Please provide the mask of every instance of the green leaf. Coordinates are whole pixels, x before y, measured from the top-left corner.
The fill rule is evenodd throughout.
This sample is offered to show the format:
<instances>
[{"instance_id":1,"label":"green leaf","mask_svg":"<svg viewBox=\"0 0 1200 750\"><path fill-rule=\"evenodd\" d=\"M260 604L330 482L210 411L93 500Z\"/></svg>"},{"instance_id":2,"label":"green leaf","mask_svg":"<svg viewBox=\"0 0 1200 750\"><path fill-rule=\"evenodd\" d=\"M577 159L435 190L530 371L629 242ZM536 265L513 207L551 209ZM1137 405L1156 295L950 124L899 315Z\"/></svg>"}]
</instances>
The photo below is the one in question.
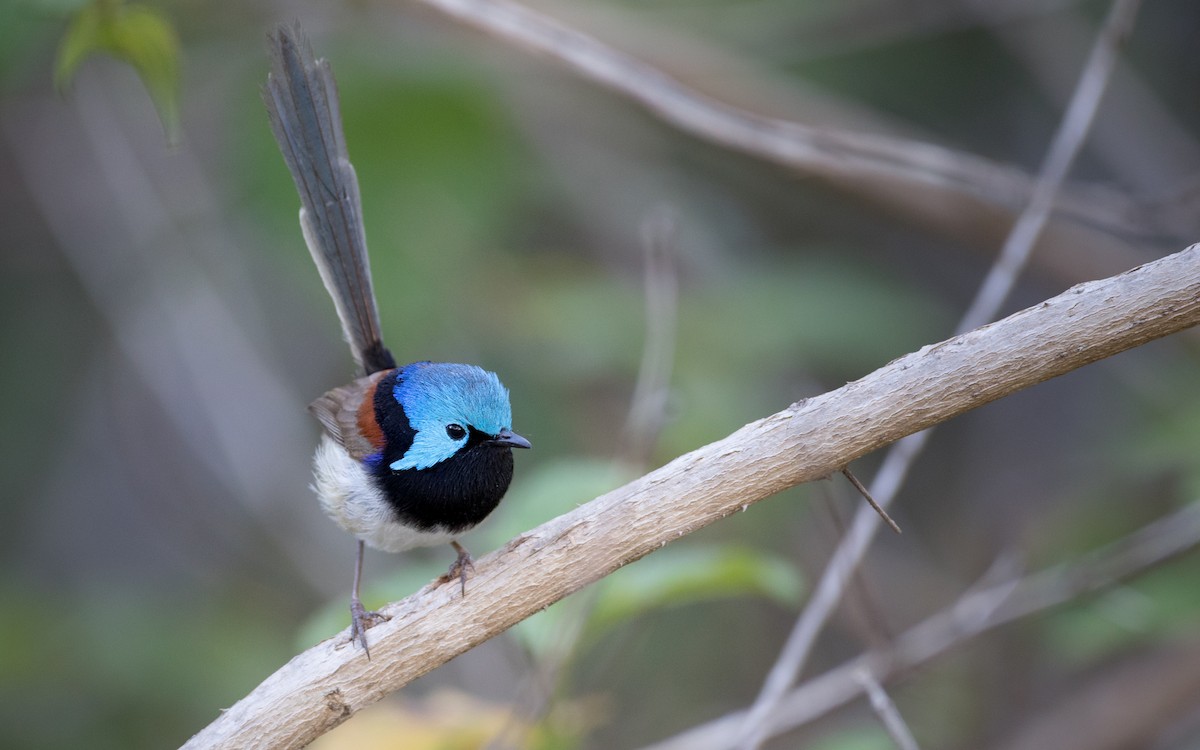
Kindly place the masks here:
<instances>
[{"instance_id":1,"label":"green leaf","mask_svg":"<svg viewBox=\"0 0 1200 750\"><path fill-rule=\"evenodd\" d=\"M763 596L784 605L794 606L799 600L804 583L794 565L776 556L750 548L731 546L684 546L662 550L607 578L602 584L591 623L593 627L604 628L658 608L747 595Z\"/></svg>"},{"instance_id":2,"label":"green leaf","mask_svg":"<svg viewBox=\"0 0 1200 750\"><path fill-rule=\"evenodd\" d=\"M179 41L173 27L166 16L151 8L139 5L123 5L104 0L97 0L83 8L74 16L59 47L55 68L55 85L61 90L65 90L78 67L87 57L96 52L106 53L133 66L150 94L169 139L176 140L179 128Z\"/></svg>"},{"instance_id":3,"label":"green leaf","mask_svg":"<svg viewBox=\"0 0 1200 750\"><path fill-rule=\"evenodd\" d=\"M55 85L61 91L66 89L71 77L81 62L94 50L99 48L99 41L102 10L99 4L93 4L82 8L75 15L67 29L60 44L55 65Z\"/></svg>"}]
</instances>

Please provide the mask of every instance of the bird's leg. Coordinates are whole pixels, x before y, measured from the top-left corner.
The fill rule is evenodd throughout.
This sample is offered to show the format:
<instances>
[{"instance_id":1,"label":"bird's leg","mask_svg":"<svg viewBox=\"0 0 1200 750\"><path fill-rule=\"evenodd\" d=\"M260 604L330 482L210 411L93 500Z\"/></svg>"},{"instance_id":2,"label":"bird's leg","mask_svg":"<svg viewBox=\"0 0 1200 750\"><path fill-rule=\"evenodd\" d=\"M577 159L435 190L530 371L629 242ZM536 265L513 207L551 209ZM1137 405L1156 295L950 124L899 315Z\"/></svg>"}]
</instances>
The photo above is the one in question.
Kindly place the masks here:
<instances>
[{"instance_id":1,"label":"bird's leg","mask_svg":"<svg viewBox=\"0 0 1200 750\"><path fill-rule=\"evenodd\" d=\"M457 552L457 558L451 565L448 572L448 579L452 580L457 576L460 581L462 594L465 596L465 585L468 575L468 570L474 571L473 559L468 550L456 541L449 542Z\"/></svg>"},{"instance_id":2,"label":"bird's leg","mask_svg":"<svg viewBox=\"0 0 1200 750\"><path fill-rule=\"evenodd\" d=\"M366 629L374 625L377 621L387 619L384 615L374 611L366 611L360 599L360 584L365 548L364 542L360 539L358 543L352 594L350 608L352 621L351 636L351 643L357 640L361 644L368 659L371 659L365 636Z\"/></svg>"}]
</instances>

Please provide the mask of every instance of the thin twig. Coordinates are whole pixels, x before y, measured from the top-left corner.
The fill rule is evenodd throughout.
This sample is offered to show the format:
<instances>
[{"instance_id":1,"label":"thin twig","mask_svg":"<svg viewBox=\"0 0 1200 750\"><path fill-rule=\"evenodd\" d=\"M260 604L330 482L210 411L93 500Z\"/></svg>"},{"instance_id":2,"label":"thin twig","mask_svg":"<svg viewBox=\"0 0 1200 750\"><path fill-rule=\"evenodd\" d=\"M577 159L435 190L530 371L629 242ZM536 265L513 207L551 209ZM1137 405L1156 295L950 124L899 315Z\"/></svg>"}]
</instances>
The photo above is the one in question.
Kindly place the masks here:
<instances>
[{"instance_id":1,"label":"thin twig","mask_svg":"<svg viewBox=\"0 0 1200 750\"><path fill-rule=\"evenodd\" d=\"M884 509L874 498L869 491L853 473L848 467L844 467L841 472L850 482L875 511L882 520L889 525L892 530L897 534L903 533L898 525Z\"/></svg>"},{"instance_id":2,"label":"thin twig","mask_svg":"<svg viewBox=\"0 0 1200 750\"><path fill-rule=\"evenodd\" d=\"M791 690L767 719L769 737L797 729L858 698L864 689L856 674L867 668L880 682L930 661L992 629L1101 591L1145 573L1200 546L1200 501L1196 501L1072 562L1049 568L1028 576L973 586L952 604L900 635L891 646L868 651ZM722 750L735 744L747 713L742 711L702 724L643 750ZM983 582L995 578L994 571L1008 566L1004 556L983 576Z\"/></svg>"},{"instance_id":3,"label":"thin twig","mask_svg":"<svg viewBox=\"0 0 1200 750\"><path fill-rule=\"evenodd\" d=\"M901 750L919 750L918 744L895 704L869 669L861 668L854 673L856 679L864 689L872 707L897 746Z\"/></svg>"},{"instance_id":4,"label":"thin twig","mask_svg":"<svg viewBox=\"0 0 1200 750\"><path fill-rule=\"evenodd\" d=\"M1115 0L1085 64L1079 81L1040 170L1028 203L1007 238L999 257L990 270L968 311L964 315L956 332L970 330L990 321L1008 296L1046 223L1068 172L1084 142L1118 59L1118 51L1131 31L1141 0Z\"/></svg>"},{"instance_id":5,"label":"thin twig","mask_svg":"<svg viewBox=\"0 0 1200 750\"><path fill-rule=\"evenodd\" d=\"M677 239L676 219L672 211L664 206L651 212L642 225L641 231L644 254L644 289L646 334L637 378L618 456L628 469L641 473L650 462L652 452L666 419L671 375L673 368L677 329L678 285L675 254Z\"/></svg>"},{"instance_id":6,"label":"thin twig","mask_svg":"<svg viewBox=\"0 0 1200 750\"><path fill-rule=\"evenodd\" d=\"M1103 117L1098 118L1089 135L1088 149L1094 163L1108 172L1108 179L1135 194L1145 192L1158 193L1168 185L1179 189L1194 181L1200 159L1200 140L1196 131L1180 120L1176 108L1163 101L1164 87L1149 84L1136 65L1120 64L1113 73ZM973 0L971 9L988 24L988 33L1001 44L1008 57L1023 68L1036 91L1051 102L1066 101L1075 85L1071 71L1064 69L1060 61L1084 56L1095 38L1095 21L1089 17L1081 3L1030 23L993 23L993 11L1005 4L986 0ZM1159 210L1168 210L1162 199L1155 199Z\"/></svg>"},{"instance_id":7,"label":"thin twig","mask_svg":"<svg viewBox=\"0 0 1200 750\"><path fill-rule=\"evenodd\" d=\"M880 646L893 641L895 633L888 627L888 620L880 603L862 568L855 571L843 600L847 605L847 615L851 617L850 623L861 640L874 646ZM847 531L847 525L842 517L826 483L819 483L816 488L823 499L823 505L830 517L832 533L825 534L824 538L836 541L841 539ZM859 507L854 504L851 509Z\"/></svg>"},{"instance_id":8,"label":"thin twig","mask_svg":"<svg viewBox=\"0 0 1200 750\"><path fill-rule=\"evenodd\" d=\"M1076 89L1046 157L1028 206L1017 220L1000 253L956 330L960 333L971 330L994 318L1009 293L1044 227L1056 194L1085 138L1115 63L1119 45L1129 33L1140 0L1116 0L1089 56ZM746 717L739 748L752 750L762 746L766 719L802 671L817 637L840 600L844 589L862 560L878 528L878 517L865 510L857 514L850 532L836 550L813 595L795 625ZM887 454L871 492L880 508L886 508L896 495L909 469L929 439L929 433L919 433L897 443Z\"/></svg>"}]
</instances>

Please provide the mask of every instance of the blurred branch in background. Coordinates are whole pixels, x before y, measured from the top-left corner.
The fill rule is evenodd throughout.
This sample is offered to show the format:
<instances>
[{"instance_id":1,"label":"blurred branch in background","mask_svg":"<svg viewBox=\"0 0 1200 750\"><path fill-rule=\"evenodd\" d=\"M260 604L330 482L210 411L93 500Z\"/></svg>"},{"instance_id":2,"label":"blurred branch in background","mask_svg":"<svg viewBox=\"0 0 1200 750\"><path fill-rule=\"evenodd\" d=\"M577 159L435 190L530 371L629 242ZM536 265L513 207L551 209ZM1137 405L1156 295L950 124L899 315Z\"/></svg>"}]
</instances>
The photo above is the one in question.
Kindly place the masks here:
<instances>
[{"instance_id":1,"label":"blurred branch in background","mask_svg":"<svg viewBox=\"0 0 1200 750\"><path fill-rule=\"evenodd\" d=\"M770 737L798 728L863 695L865 689L858 675L865 671L881 683L891 680L993 629L1106 590L1147 572L1200 545L1200 502L1193 502L1080 559L1033 574L974 587L949 606L898 636L888 647L870 650L788 692L766 720ZM645 748L649 750L715 750L734 747L748 712L741 710ZM1200 686L1200 672L1189 659L1186 676L1171 697L1193 695ZM1098 748L1081 737L1097 737L1092 733L1081 734L1084 725L1076 723L1070 727L1079 743L1029 745L1025 747ZM1093 713L1085 724L1097 722L1101 718Z\"/></svg>"},{"instance_id":2,"label":"blurred branch in background","mask_svg":"<svg viewBox=\"0 0 1200 750\"><path fill-rule=\"evenodd\" d=\"M202 170L185 147L168 154L151 151L166 163L152 169L109 94L112 85L105 73L88 69L80 75L73 96L76 120L63 124L52 102L31 100L12 107L0 121L0 127L59 249L105 322L122 355L127 359L174 435L184 442L193 468L202 468L216 487L239 502L259 521L259 530L278 544L315 592L327 587L329 563L311 543L312 533L302 525L313 517L288 512L305 487L291 494L277 484L275 473L262 471L263 464L291 468L292 476L307 477L307 460L271 438L280 430L297 435L312 431L301 400L288 377L262 355L247 333L262 316L255 293L246 290L245 253L229 249L238 243L225 230ZM145 451L142 469L163 488L154 501L213 531L211 536L230 548L254 544L210 504L189 504L171 486L180 475ZM78 129L84 148L76 154L57 153L52 145L39 141L70 125ZM188 187L185 195L162 188L164 170ZM92 167L81 171L59 162L72 157ZM158 424L150 441L163 440ZM192 524L176 524L180 532Z\"/></svg>"},{"instance_id":3,"label":"blurred branch in background","mask_svg":"<svg viewBox=\"0 0 1200 750\"><path fill-rule=\"evenodd\" d=\"M347 642L346 631L298 655L184 745L189 748L236 747L251 741L281 748L303 746L386 695L577 590L670 543L796 484L819 478L884 445L1039 382L1135 346L1200 323L1200 244L1113 278L1085 283L1003 320L899 358L862 379L749 424L724 439L688 453L630 483L523 534L478 561L469 596L459 596L454 586L430 586L381 610L390 619L372 628L374 658L368 662Z\"/></svg>"},{"instance_id":4,"label":"blurred branch in background","mask_svg":"<svg viewBox=\"0 0 1200 750\"><path fill-rule=\"evenodd\" d=\"M870 703L899 750L919 750L919 747L911 731L900 714L895 704L872 673L864 669L855 674L856 679L860 682L870 700Z\"/></svg>"},{"instance_id":5,"label":"blurred branch in background","mask_svg":"<svg viewBox=\"0 0 1200 750\"><path fill-rule=\"evenodd\" d=\"M951 234L971 233L1017 211L1030 200L1036 181L1020 170L927 142L820 128L764 116L719 102L577 30L509 0L421 0L425 4L501 38L553 58L602 85L631 98L676 127L721 146L785 166L803 174L824 177L836 185L883 204L891 210ZM1135 244L1185 240L1195 234L1197 225L1191 211L1177 211L1174 197L1161 206L1140 202L1110 188L1093 185L1076 185L1062 191L1056 199L1055 214L1079 227L1058 226L1050 244L1086 249L1091 259L1074 265L1109 274L1151 256L1131 250L1122 238L1131 237Z\"/></svg>"},{"instance_id":6,"label":"blurred branch in background","mask_svg":"<svg viewBox=\"0 0 1200 750\"><path fill-rule=\"evenodd\" d=\"M166 144L136 47L163 39L154 28L80 61L65 97L52 84L72 23L130 0L0 3L0 382L8 397L0 539L0 747L119 749L176 746L297 653L296 678L316 644L345 625L339 590L345 539L312 501L308 460L316 431L302 404L348 374L349 360L296 226L296 201L258 100L267 27L299 16L339 72L349 145L359 170L385 328L405 357L484 362L511 387L514 415L539 448L524 457L509 497L469 546L494 550L517 538L466 594L398 638L396 668L427 665L485 633L494 601L552 595L622 558L646 530L631 524L607 546L591 544L592 525L560 526L561 538L520 536L626 481L803 397L830 391L951 331L1017 218L1110 0L856 0L850 3L518 0L523 3L244 4L231 14L188 3L153 12L178 33L178 59L157 60L164 81L178 73L179 143ZM904 480L903 536L880 535L834 611L772 724L773 747L880 748L893 745L849 668L867 666L923 747L1190 749L1196 745L1200 551L1094 598L1067 585L1073 603L954 649L1027 590L1015 562L1066 576L1089 553L1160 517L1200 494L1200 399L1195 388L1200 328L1017 394L941 427ZM840 479L798 487L752 509L705 505L736 473L710 473L687 457L647 491L679 494L637 516L671 539L728 510L729 518L612 574L443 666L315 743L328 750L381 745L481 746L490 739L532 750L639 746L718 718L731 738L818 579L853 518L830 529L816 494L854 508ZM1200 237L1200 65L1193 51L1200 6L1192 0L1144 2L1089 135L1004 312L1031 306L1082 279L1109 277ZM855 384L747 427L771 465L796 480L816 471L833 432L873 432L863 451L899 437L888 429L928 415L929 394L898 411ZM327 646L342 661L302 716L359 710L382 684L334 640ZM379 557L387 572L368 593L374 606L418 590L445 568L434 556ZM679 216L670 274L660 274L637 230L665 198ZM1007 340L958 359L960 375L1044 336L1009 327ZM1160 324L1150 308L1110 317L1106 335L1136 337ZM975 333L901 361L957 357ZM978 404L997 395L965 380L952 397ZM885 466L910 465L914 438L899 441ZM882 451L852 465L882 481ZM649 493L607 507L626 513Z\"/></svg>"},{"instance_id":7,"label":"blurred branch in background","mask_svg":"<svg viewBox=\"0 0 1200 750\"><path fill-rule=\"evenodd\" d=\"M678 309L677 232L677 217L671 208L661 206L650 213L642 225L641 234L644 262L645 340L626 425L618 447L618 459L633 476L639 475L649 468L655 446L668 417L670 382L676 347Z\"/></svg>"},{"instance_id":8,"label":"blurred branch in background","mask_svg":"<svg viewBox=\"0 0 1200 750\"><path fill-rule=\"evenodd\" d=\"M1195 133L1180 124L1177 118L1130 65L1115 65L1111 71L1107 99L1115 105L1106 107L1104 117L1096 119L1090 129L1089 143L1092 151L1120 182L1139 192L1159 192L1164 184L1196 187L1195 167L1200 163L1200 144ZM1095 23L1076 10L1043 19L1041 23L1019 26L997 23L990 26L992 33L1024 68L1050 101L1061 104L1069 101L1078 85L1063 60L1082 58L1093 41ZM1195 211L1195 205L1161 203L1164 211ZM973 5L984 18L990 18L993 4L981 2ZM1180 190L1175 196L1184 197L1189 190Z\"/></svg>"},{"instance_id":9,"label":"blurred branch in background","mask_svg":"<svg viewBox=\"0 0 1200 750\"><path fill-rule=\"evenodd\" d=\"M1011 292L1044 227L1067 174L1085 140L1117 59L1118 49L1130 31L1141 0L1116 0L1084 65L1075 93L1056 133L1025 209L1021 212L996 259L955 331L960 334L994 319ZM814 593L801 614L747 716L739 746L745 750L756 750L766 740L767 719L803 670L819 634L839 603L879 528L879 519L863 508L859 508L849 533L837 547ZM883 508L887 508L899 492L912 465L930 439L929 430L906 437L890 449L869 492Z\"/></svg>"},{"instance_id":10,"label":"blurred branch in background","mask_svg":"<svg viewBox=\"0 0 1200 750\"><path fill-rule=\"evenodd\" d=\"M641 224L641 236L644 260L643 282L645 339L625 426L616 449L615 466L622 481L632 480L649 470L653 452L668 416L670 381L676 345L678 311L677 218L673 209L664 205L652 210ZM557 625L553 634L554 645L530 656L531 660L523 685L518 689L515 709L503 728L488 744L488 750L525 747L530 745L530 728L545 720L552 708L570 662L578 656L579 646L596 604L598 589L590 586L559 606L570 606L569 612Z\"/></svg>"}]
</instances>

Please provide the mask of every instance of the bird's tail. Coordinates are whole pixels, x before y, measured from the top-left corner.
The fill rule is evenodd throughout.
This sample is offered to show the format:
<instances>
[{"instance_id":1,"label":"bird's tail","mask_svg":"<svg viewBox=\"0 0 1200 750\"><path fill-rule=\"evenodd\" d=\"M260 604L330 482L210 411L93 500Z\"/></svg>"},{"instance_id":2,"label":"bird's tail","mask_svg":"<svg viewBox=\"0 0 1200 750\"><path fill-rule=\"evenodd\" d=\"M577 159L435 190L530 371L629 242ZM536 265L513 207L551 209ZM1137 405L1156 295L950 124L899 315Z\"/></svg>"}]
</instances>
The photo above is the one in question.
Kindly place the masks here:
<instances>
[{"instance_id":1,"label":"bird's tail","mask_svg":"<svg viewBox=\"0 0 1200 750\"><path fill-rule=\"evenodd\" d=\"M327 59L316 60L298 23L291 27L281 24L270 37L271 72L263 91L271 126L301 198L300 221L303 235L326 287L332 297L354 357L366 374L395 367L395 360L382 342L378 311L372 287L358 184L345 144L336 85Z\"/></svg>"}]
</instances>

